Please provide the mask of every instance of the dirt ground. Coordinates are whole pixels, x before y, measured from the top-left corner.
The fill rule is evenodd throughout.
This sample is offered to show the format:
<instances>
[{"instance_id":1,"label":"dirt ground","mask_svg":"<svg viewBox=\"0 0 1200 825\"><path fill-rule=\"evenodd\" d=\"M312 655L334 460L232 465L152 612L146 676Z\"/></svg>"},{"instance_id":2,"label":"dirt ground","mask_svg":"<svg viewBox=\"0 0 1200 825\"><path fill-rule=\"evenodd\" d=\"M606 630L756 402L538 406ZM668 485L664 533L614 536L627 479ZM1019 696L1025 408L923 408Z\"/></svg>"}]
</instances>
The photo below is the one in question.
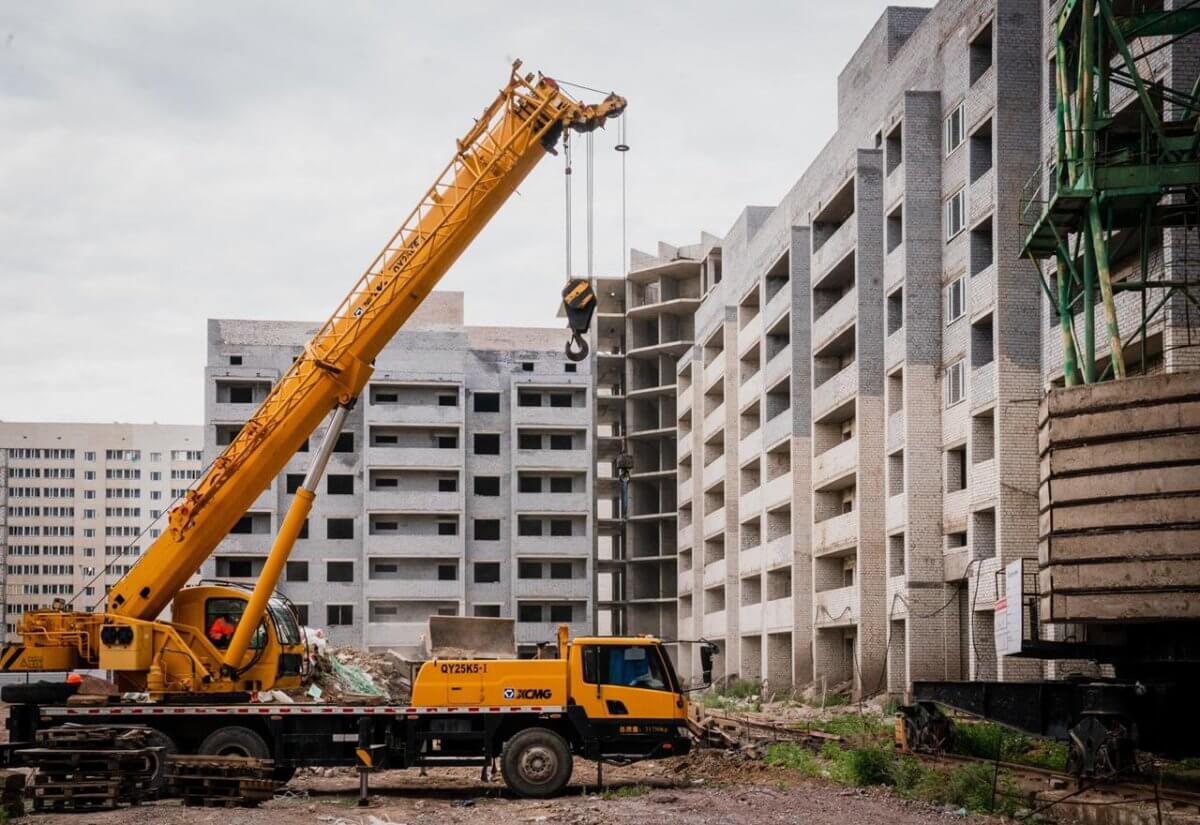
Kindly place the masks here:
<instances>
[{"instance_id":1,"label":"dirt ground","mask_svg":"<svg viewBox=\"0 0 1200 825\"><path fill-rule=\"evenodd\" d=\"M578 761L571 787L559 798L543 801L516 799L504 791L500 782L482 784L476 770L440 769L423 778L415 771L385 772L372 776L370 806L357 808L357 779L351 771L338 771L335 776L298 775L279 797L257 809L221 809L187 808L172 800L134 808L74 814L32 814L18 821L32 825L240 825L411 825L467 823L474 825L513 825L535 823L582 825L631 825L669 821L695 825L765 825L769 823L803 823L807 825L924 825L937 822L985 823L994 821L910 802L882 791L862 791L808 781L753 760L731 764L719 753L706 752L694 757L620 768L605 767L605 792L596 791L594 764Z\"/></svg>"}]
</instances>

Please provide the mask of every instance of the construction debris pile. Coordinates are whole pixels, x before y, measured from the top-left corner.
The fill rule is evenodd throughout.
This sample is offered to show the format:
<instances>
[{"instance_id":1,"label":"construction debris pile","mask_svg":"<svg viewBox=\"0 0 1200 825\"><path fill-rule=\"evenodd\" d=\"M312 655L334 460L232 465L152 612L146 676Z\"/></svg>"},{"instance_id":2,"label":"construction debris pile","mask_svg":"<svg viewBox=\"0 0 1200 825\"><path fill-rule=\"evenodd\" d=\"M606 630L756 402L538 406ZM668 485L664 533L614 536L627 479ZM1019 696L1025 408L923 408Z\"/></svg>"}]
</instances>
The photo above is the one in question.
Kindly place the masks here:
<instances>
[{"instance_id":1,"label":"construction debris pile","mask_svg":"<svg viewBox=\"0 0 1200 825\"><path fill-rule=\"evenodd\" d=\"M302 701L362 704L407 704L412 694L412 676L420 663L406 659L394 650L375 652L352 648L336 648L328 647L313 657L312 667L307 684L296 692Z\"/></svg>"}]
</instances>

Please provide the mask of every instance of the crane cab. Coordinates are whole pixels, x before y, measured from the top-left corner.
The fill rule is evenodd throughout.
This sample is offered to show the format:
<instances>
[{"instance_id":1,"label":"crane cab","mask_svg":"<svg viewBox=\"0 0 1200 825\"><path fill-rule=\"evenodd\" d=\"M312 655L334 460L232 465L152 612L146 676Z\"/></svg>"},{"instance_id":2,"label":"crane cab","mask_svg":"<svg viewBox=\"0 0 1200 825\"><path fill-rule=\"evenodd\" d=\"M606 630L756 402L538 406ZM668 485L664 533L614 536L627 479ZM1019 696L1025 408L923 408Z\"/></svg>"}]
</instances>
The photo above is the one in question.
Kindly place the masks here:
<instances>
[{"instance_id":1,"label":"crane cab","mask_svg":"<svg viewBox=\"0 0 1200 825\"><path fill-rule=\"evenodd\" d=\"M276 593L269 601L266 612L239 667L238 683L241 689L250 691L274 687L286 689L299 686L305 651L299 626L291 605ZM173 601L172 624L203 636L220 654L226 650L245 611L252 589L235 583L205 583L182 590Z\"/></svg>"}]
</instances>

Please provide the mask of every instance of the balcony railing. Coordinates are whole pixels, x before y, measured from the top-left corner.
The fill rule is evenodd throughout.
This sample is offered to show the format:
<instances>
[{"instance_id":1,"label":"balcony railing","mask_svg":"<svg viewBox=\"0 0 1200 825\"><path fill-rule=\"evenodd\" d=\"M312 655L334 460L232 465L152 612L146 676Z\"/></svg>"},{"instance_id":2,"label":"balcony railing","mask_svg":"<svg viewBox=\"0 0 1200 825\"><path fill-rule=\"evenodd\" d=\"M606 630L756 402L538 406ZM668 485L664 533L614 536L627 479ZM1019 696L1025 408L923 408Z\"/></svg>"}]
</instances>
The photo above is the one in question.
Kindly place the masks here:
<instances>
[{"instance_id":1,"label":"balcony railing","mask_svg":"<svg viewBox=\"0 0 1200 825\"><path fill-rule=\"evenodd\" d=\"M851 511L814 524L812 538L814 556L818 556L852 547L856 544L858 537L858 513Z\"/></svg>"},{"instance_id":2,"label":"balcony railing","mask_svg":"<svg viewBox=\"0 0 1200 825\"><path fill-rule=\"evenodd\" d=\"M776 446L785 439L791 436L794 422L790 406L766 422L761 429L764 447L769 449Z\"/></svg>"},{"instance_id":3,"label":"balcony railing","mask_svg":"<svg viewBox=\"0 0 1200 825\"><path fill-rule=\"evenodd\" d=\"M814 353L819 353L833 338L855 322L857 315L857 289L852 287L825 312L813 321L812 330L812 349Z\"/></svg>"},{"instance_id":4,"label":"balcony railing","mask_svg":"<svg viewBox=\"0 0 1200 825\"><path fill-rule=\"evenodd\" d=\"M516 554L523 556L529 555L544 556L587 556L591 554L591 541L589 537L584 535L560 536L518 536L513 537L512 542Z\"/></svg>"},{"instance_id":5,"label":"balcony railing","mask_svg":"<svg viewBox=\"0 0 1200 825\"><path fill-rule=\"evenodd\" d=\"M739 553L739 575L744 576L760 572L764 567L767 551L764 545L760 544L754 547L744 550Z\"/></svg>"},{"instance_id":6,"label":"balcony railing","mask_svg":"<svg viewBox=\"0 0 1200 825\"><path fill-rule=\"evenodd\" d=\"M399 424L447 427L461 427L464 419L463 406L442 406L435 404L412 404L388 403L386 404L366 404L364 413L365 421L369 424Z\"/></svg>"},{"instance_id":7,"label":"balcony railing","mask_svg":"<svg viewBox=\"0 0 1200 825\"><path fill-rule=\"evenodd\" d=\"M719 560L705 565L703 571L703 584L705 588L709 588L724 584L727 573L727 561L723 558Z\"/></svg>"},{"instance_id":8,"label":"balcony railing","mask_svg":"<svg viewBox=\"0 0 1200 825\"><path fill-rule=\"evenodd\" d=\"M514 464L520 468L531 469L585 469L589 467L589 451L580 449L576 450L552 450L548 449L530 450L517 449L515 453Z\"/></svg>"},{"instance_id":9,"label":"balcony railing","mask_svg":"<svg viewBox=\"0 0 1200 825\"><path fill-rule=\"evenodd\" d=\"M750 347L758 345L762 338L763 326L763 314L760 312L738 331L738 351L739 355L744 354Z\"/></svg>"},{"instance_id":10,"label":"balcony railing","mask_svg":"<svg viewBox=\"0 0 1200 825\"><path fill-rule=\"evenodd\" d=\"M768 509L791 501L793 490L793 479L790 471L768 481L759 488L763 490L763 503Z\"/></svg>"},{"instance_id":11,"label":"balcony railing","mask_svg":"<svg viewBox=\"0 0 1200 825\"><path fill-rule=\"evenodd\" d=\"M886 529L890 531L903 528L907 523L907 499L906 492L887 497L885 520Z\"/></svg>"},{"instance_id":12,"label":"balcony railing","mask_svg":"<svg viewBox=\"0 0 1200 825\"><path fill-rule=\"evenodd\" d=\"M816 592L814 600L816 627L843 627L857 624L859 617L859 598L857 586L849 586L835 589Z\"/></svg>"},{"instance_id":13,"label":"balcony railing","mask_svg":"<svg viewBox=\"0 0 1200 825\"><path fill-rule=\"evenodd\" d=\"M906 327L902 327L888 335L885 339L885 369L889 370L906 359Z\"/></svg>"},{"instance_id":14,"label":"balcony railing","mask_svg":"<svg viewBox=\"0 0 1200 825\"><path fill-rule=\"evenodd\" d=\"M518 578L513 581L513 593L516 598L536 600L540 599L555 600L560 599L583 600L590 600L592 593L591 580L584 578L558 579L545 578L537 579L528 579Z\"/></svg>"},{"instance_id":15,"label":"balcony railing","mask_svg":"<svg viewBox=\"0 0 1200 825\"><path fill-rule=\"evenodd\" d=\"M790 566L793 562L793 548L792 537L790 533L773 539L765 545L765 560L767 569L772 570Z\"/></svg>"},{"instance_id":16,"label":"balcony railing","mask_svg":"<svg viewBox=\"0 0 1200 825\"><path fill-rule=\"evenodd\" d=\"M723 381L726 361L724 351L714 357L713 361L704 367L703 372L703 390L706 391L719 381Z\"/></svg>"},{"instance_id":17,"label":"balcony railing","mask_svg":"<svg viewBox=\"0 0 1200 825\"><path fill-rule=\"evenodd\" d=\"M513 408L513 421L519 425L572 426L586 426L590 420L590 410L585 406L558 407L546 406L522 406L518 405Z\"/></svg>"},{"instance_id":18,"label":"balcony railing","mask_svg":"<svg viewBox=\"0 0 1200 825\"><path fill-rule=\"evenodd\" d=\"M416 558L462 557L465 551L465 541L462 535L447 536L433 535L409 535L397 533L366 534L363 540L365 553L369 556L394 556Z\"/></svg>"},{"instance_id":19,"label":"balcony railing","mask_svg":"<svg viewBox=\"0 0 1200 825\"><path fill-rule=\"evenodd\" d=\"M811 257L811 266L814 287L819 287L819 283L833 266L844 258L854 247L857 241L857 214L846 219L842 225L829 237L819 249L814 250Z\"/></svg>"},{"instance_id":20,"label":"balcony railing","mask_svg":"<svg viewBox=\"0 0 1200 825\"><path fill-rule=\"evenodd\" d=\"M974 368L971 372L971 394L970 401L972 409L991 403L995 400L995 362L993 361L980 367Z\"/></svg>"},{"instance_id":21,"label":"balcony railing","mask_svg":"<svg viewBox=\"0 0 1200 825\"><path fill-rule=\"evenodd\" d=\"M821 489L833 482L841 480L852 474L856 471L858 463L858 438L855 436L842 442L814 457L812 467L812 482L814 489Z\"/></svg>"},{"instance_id":22,"label":"balcony railing","mask_svg":"<svg viewBox=\"0 0 1200 825\"><path fill-rule=\"evenodd\" d=\"M724 609L704 614L702 625L703 633L707 636L720 638L725 634L727 627L726 611Z\"/></svg>"},{"instance_id":23,"label":"balcony railing","mask_svg":"<svg viewBox=\"0 0 1200 825\"><path fill-rule=\"evenodd\" d=\"M792 290L790 281L776 292L769 300L761 313L765 327L770 327L786 311L791 307Z\"/></svg>"},{"instance_id":24,"label":"balcony railing","mask_svg":"<svg viewBox=\"0 0 1200 825\"><path fill-rule=\"evenodd\" d=\"M763 621L764 607L762 602L753 604L743 605L739 606L739 632L743 634L762 632L763 627Z\"/></svg>"},{"instance_id":25,"label":"balcony railing","mask_svg":"<svg viewBox=\"0 0 1200 825\"><path fill-rule=\"evenodd\" d=\"M462 492L442 492L426 490L400 490L392 488L369 490L364 494L364 504L368 512L420 512L443 513L461 512L464 507L464 496Z\"/></svg>"},{"instance_id":26,"label":"balcony railing","mask_svg":"<svg viewBox=\"0 0 1200 825\"><path fill-rule=\"evenodd\" d=\"M368 578L364 583L364 594L368 600L431 600L460 601L463 596L463 582L459 580L442 581L432 578L417 578L401 576L394 578Z\"/></svg>"},{"instance_id":27,"label":"balcony railing","mask_svg":"<svg viewBox=\"0 0 1200 825\"><path fill-rule=\"evenodd\" d=\"M724 507L721 507L704 516L703 520L704 532L704 537L708 538L716 534L724 531L726 522L725 511Z\"/></svg>"},{"instance_id":28,"label":"balcony railing","mask_svg":"<svg viewBox=\"0 0 1200 825\"><path fill-rule=\"evenodd\" d=\"M702 434L704 439L706 440L723 427L725 423L726 406L723 402L704 417Z\"/></svg>"},{"instance_id":29,"label":"balcony railing","mask_svg":"<svg viewBox=\"0 0 1200 825\"><path fill-rule=\"evenodd\" d=\"M585 492L580 491L569 493L516 493L514 503L516 511L530 513L547 513L558 512L585 513L589 511L591 506L591 497Z\"/></svg>"},{"instance_id":30,"label":"balcony railing","mask_svg":"<svg viewBox=\"0 0 1200 825\"><path fill-rule=\"evenodd\" d=\"M793 601L791 597L786 597L766 602L763 617L764 628L768 630L784 630L792 628L794 624Z\"/></svg>"},{"instance_id":31,"label":"balcony railing","mask_svg":"<svg viewBox=\"0 0 1200 825\"><path fill-rule=\"evenodd\" d=\"M858 375L857 362L853 362L842 369L828 380L814 388L812 395L813 418L818 419L832 411L853 398L858 393Z\"/></svg>"},{"instance_id":32,"label":"balcony railing","mask_svg":"<svg viewBox=\"0 0 1200 825\"><path fill-rule=\"evenodd\" d=\"M451 468L460 469L464 464L464 451L461 447L442 449L429 447L369 446L365 457L369 466L379 468L383 467L432 469Z\"/></svg>"},{"instance_id":33,"label":"balcony railing","mask_svg":"<svg viewBox=\"0 0 1200 825\"><path fill-rule=\"evenodd\" d=\"M745 492L740 496L739 503L739 515L743 520L749 517L761 512L763 508L763 488L761 485Z\"/></svg>"}]
</instances>

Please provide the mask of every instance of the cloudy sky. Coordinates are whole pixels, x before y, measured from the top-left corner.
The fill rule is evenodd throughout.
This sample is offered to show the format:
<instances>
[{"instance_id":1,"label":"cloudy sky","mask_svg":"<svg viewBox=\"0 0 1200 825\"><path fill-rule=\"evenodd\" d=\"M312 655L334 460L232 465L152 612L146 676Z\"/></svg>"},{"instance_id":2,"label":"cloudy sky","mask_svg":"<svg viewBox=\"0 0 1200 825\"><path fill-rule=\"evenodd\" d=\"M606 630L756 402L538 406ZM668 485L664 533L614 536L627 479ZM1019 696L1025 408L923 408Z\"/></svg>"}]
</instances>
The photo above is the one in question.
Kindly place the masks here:
<instances>
[{"instance_id":1,"label":"cloudy sky","mask_svg":"<svg viewBox=\"0 0 1200 825\"><path fill-rule=\"evenodd\" d=\"M202 423L206 317L323 320L446 162L455 141L503 84L513 57L552 76L619 92L629 98L628 223L630 246L695 242L701 229L723 235L744 204L776 204L834 129L836 75L885 6L882 0L758 2L441 2L40 2L0 4L0 419ZM444 279L441 287L465 291L468 324L552 326L565 255L562 161L548 157ZM621 271L620 170L611 130L596 136L596 272ZM575 269L584 268L583 175L577 175Z\"/></svg>"}]
</instances>

